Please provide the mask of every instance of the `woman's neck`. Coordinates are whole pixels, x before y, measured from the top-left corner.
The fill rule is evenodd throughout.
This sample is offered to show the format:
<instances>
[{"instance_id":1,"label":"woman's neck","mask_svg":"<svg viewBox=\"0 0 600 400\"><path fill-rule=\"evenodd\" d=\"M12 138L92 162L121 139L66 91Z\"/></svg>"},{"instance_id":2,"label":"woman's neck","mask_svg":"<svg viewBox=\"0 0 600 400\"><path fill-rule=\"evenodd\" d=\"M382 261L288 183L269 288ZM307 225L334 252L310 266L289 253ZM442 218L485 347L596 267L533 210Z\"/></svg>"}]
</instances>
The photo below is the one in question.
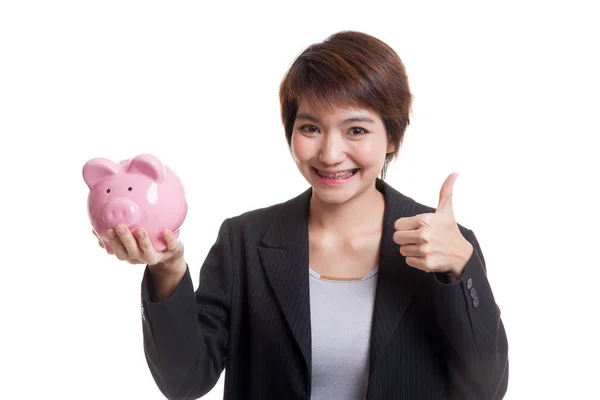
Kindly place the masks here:
<instances>
[{"instance_id":1,"label":"woman's neck","mask_svg":"<svg viewBox=\"0 0 600 400\"><path fill-rule=\"evenodd\" d=\"M322 202L313 192L310 203L309 229L330 233L341 234L346 237L351 237L362 233L366 231L371 231L375 229L379 229L382 225L385 203L383 196L374 185L362 193L348 201L341 204L331 204Z\"/></svg>"}]
</instances>

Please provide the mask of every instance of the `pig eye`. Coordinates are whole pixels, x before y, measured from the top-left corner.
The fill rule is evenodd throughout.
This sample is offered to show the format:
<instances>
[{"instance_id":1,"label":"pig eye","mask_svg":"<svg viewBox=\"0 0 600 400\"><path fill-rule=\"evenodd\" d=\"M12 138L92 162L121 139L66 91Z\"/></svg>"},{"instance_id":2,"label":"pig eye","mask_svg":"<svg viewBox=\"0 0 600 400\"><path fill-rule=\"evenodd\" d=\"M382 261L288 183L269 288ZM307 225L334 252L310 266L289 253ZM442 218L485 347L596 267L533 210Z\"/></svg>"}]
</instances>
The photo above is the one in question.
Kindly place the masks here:
<instances>
[{"instance_id":1,"label":"pig eye","mask_svg":"<svg viewBox=\"0 0 600 400\"><path fill-rule=\"evenodd\" d=\"M106 192L106 193L110 193L111 189L107 189Z\"/></svg>"},{"instance_id":2,"label":"pig eye","mask_svg":"<svg viewBox=\"0 0 600 400\"><path fill-rule=\"evenodd\" d=\"M132 187L129 187L128 190L131 191L133 190Z\"/></svg>"}]
</instances>

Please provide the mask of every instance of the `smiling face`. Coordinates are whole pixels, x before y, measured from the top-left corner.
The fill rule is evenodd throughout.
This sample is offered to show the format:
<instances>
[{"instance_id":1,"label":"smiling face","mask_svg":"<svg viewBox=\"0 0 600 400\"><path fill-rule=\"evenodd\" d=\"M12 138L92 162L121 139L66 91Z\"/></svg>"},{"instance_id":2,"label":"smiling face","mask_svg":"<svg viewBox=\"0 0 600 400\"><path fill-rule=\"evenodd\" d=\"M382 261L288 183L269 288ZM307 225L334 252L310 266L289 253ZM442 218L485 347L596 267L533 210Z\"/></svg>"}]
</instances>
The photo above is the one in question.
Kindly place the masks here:
<instances>
[{"instance_id":1,"label":"smiling face","mask_svg":"<svg viewBox=\"0 0 600 400\"><path fill-rule=\"evenodd\" d=\"M294 124L291 145L295 161L300 171L321 201L333 204L342 204L370 190L375 190L375 181L384 165L386 153L394 151L394 144L388 141L385 125L377 113L367 108L348 106L338 106L327 109L316 106L306 101L300 101Z\"/></svg>"}]
</instances>

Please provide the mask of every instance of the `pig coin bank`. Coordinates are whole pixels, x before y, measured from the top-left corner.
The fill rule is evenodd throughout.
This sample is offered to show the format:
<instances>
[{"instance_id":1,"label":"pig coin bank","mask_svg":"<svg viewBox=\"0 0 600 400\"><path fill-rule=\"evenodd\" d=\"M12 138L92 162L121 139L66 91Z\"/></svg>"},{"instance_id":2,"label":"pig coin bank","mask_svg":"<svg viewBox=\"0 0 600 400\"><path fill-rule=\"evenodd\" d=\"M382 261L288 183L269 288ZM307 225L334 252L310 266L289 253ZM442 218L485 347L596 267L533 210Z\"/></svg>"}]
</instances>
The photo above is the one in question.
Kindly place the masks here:
<instances>
[{"instance_id":1,"label":"pig coin bank","mask_svg":"<svg viewBox=\"0 0 600 400\"><path fill-rule=\"evenodd\" d=\"M187 205L183 186L178 176L155 156L147 154L141 154L132 159L118 163L102 158L90 159L83 167L83 178L90 191L88 197L88 216L95 234L101 240L108 254L115 254L108 242L107 230L116 228L120 224L125 224L132 230L139 227L146 230L156 251L160 252L166 250L166 243L162 235L163 229L169 229L178 237L180 228L187 214Z\"/></svg>"}]
</instances>

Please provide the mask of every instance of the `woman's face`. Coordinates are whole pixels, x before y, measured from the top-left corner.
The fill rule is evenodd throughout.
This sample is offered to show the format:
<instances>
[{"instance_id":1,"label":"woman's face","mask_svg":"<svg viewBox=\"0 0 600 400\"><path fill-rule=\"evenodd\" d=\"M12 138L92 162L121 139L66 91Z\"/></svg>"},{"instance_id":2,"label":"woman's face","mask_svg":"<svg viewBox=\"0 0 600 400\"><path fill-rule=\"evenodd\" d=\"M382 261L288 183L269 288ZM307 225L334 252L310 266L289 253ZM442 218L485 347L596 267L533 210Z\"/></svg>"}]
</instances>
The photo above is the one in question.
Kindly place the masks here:
<instances>
[{"instance_id":1,"label":"woman's face","mask_svg":"<svg viewBox=\"0 0 600 400\"><path fill-rule=\"evenodd\" d=\"M384 164L386 153L394 151L393 143L388 143L385 126L379 115L372 110L347 106L337 106L330 110L314 107L308 102L301 101L298 110L293 129L292 140L292 151L299 170L312 187L314 191L321 200L327 203L341 204L374 187L374 183Z\"/></svg>"}]
</instances>

